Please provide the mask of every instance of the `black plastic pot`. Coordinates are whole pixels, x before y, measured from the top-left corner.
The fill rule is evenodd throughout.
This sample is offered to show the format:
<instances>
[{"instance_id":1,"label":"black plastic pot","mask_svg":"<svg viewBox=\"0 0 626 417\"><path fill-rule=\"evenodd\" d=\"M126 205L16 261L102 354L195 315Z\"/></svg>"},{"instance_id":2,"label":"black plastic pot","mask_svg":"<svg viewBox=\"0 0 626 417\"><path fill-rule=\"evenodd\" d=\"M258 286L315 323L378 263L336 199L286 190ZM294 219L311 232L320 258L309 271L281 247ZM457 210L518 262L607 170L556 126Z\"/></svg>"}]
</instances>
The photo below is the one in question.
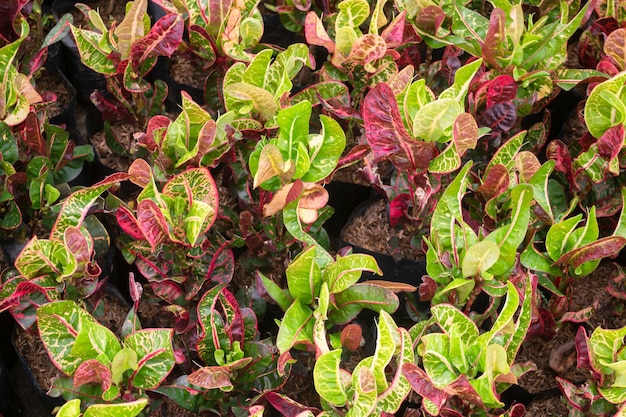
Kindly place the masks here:
<instances>
[{"instance_id":1,"label":"black plastic pot","mask_svg":"<svg viewBox=\"0 0 626 417\"><path fill-rule=\"evenodd\" d=\"M422 278L426 273L426 264L425 260L418 260L404 259L396 260L393 256L365 249L356 244L350 243L343 239L344 232L347 226L357 217L361 215L373 204L383 198L378 194L373 191L369 198L356 207L349 217L341 233L340 243L341 247L351 246L353 252L366 254L375 258L382 272L382 276L367 272L362 273L361 281L366 281L371 279L402 283L411 285L418 288L422 282ZM412 310L416 309L416 314L425 315L429 315L430 301L419 301L419 295L415 294L415 297L411 296ZM407 311L407 302L405 297L400 296L400 305L394 317L401 320Z\"/></svg>"}]
</instances>

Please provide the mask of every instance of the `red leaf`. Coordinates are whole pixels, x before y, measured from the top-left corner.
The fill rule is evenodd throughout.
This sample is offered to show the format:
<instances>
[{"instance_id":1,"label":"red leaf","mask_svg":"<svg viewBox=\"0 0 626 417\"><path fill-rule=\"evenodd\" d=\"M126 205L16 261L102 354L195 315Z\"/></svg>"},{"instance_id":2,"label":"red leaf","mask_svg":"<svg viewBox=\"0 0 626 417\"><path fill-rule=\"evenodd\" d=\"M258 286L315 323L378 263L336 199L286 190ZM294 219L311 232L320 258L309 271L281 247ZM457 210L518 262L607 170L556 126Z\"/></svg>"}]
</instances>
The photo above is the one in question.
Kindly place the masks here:
<instances>
[{"instance_id":1,"label":"red leaf","mask_svg":"<svg viewBox=\"0 0 626 417\"><path fill-rule=\"evenodd\" d=\"M130 272L129 275L129 291L131 298L132 299L134 303L138 303L141 298L143 291L143 286L135 280L134 273Z\"/></svg>"},{"instance_id":2,"label":"red leaf","mask_svg":"<svg viewBox=\"0 0 626 417\"><path fill-rule=\"evenodd\" d=\"M404 36L406 19L406 10L402 10L402 12L382 31L381 35L386 42L388 48L394 48L403 44L403 40Z\"/></svg>"},{"instance_id":3,"label":"red leaf","mask_svg":"<svg viewBox=\"0 0 626 417\"><path fill-rule=\"evenodd\" d=\"M145 237L139 226L137 219L134 216L126 207L120 206L116 214L117 223L123 231L135 239L145 239Z\"/></svg>"},{"instance_id":4,"label":"red leaf","mask_svg":"<svg viewBox=\"0 0 626 417\"><path fill-rule=\"evenodd\" d=\"M506 16L504 10L497 8L491 12L489 24L483 45L482 46L483 57L487 63L496 68L501 68L495 57L499 55L506 36Z\"/></svg>"},{"instance_id":5,"label":"red leaf","mask_svg":"<svg viewBox=\"0 0 626 417\"><path fill-rule=\"evenodd\" d=\"M410 196L407 194L399 194L390 202L389 207L389 222L392 227L396 226L404 219L406 219L406 215L408 208L408 204L410 200Z\"/></svg>"},{"instance_id":6,"label":"red leaf","mask_svg":"<svg viewBox=\"0 0 626 417\"><path fill-rule=\"evenodd\" d=\"M514 100L517 93L517 86L515 81L511 75L500 75L493 80L489 85L487 93L487 107L491 107L497 103Z\"/></svg>"},{"instance_id":7,"label":"red leaf","mask_svg":"<svg viewBox=\"0 0 626 417\"><path fill-rule=\"evenodd\" d=\"M78 264L87 263L91 257L90 246L93 247L93 242L89 242L78 227L68 227L64 234L64 241L68 249L74 256Z\"/></svg>"},{"instance_id":8,"label":"red leaf","mask_svg":"<svg viewBox=\"0 0 626 417\"><path fill-rule=\"evenodd\" d=\"M150 286L152 290L157 296L171 304L179 304L180 300L184 300L184 292L182 288L176 283L172 281L166 280L156 282L154 281L150 282Z\"/></svg>"},{"instance_id":9,"label":"red leaf","mask_svg":"<svg viewBox=\"0 0 626 417\"><path fill-rule=\"evenodd\" d=\"M508 189L510 178L507 170L505 166L500 164L497 164L490 168L477 191L487 200L490 200Z\"/></svg>"},{"instance_id":10,"label":"red leaf","mask_svg":"<svg viewBox=\"0 0 626 417\"><path fill-rule=\"evenodd\" d=\"M606 160L610 161L618 155L624 143L624 138L625 134L624 125L621 123L610 128L604 132L597 142L598 150L598 154Z\"/></svg>"},{"instance_id":11,"label":"red leaf","mask_svg":"<svg viewBox=\"0 0 626 417\"><path fill-rule=\"evenodd\" d=\"M425 32L432 35L436 34L444 21L446 16L445 12L440 7L432 5L422 8L418 13L415 19L415 23L416 27Z\"/></svg>"},{"instance_id":12,"label":"red leaf","mask_svg":"<svg viewBox=\"0 0 626 417\"><path fill-rule=\"evenodd\" d=\"M510 102L498 102L484 111L480 116L479 121L480 125L489 127L496 132L505 133L509 131L514 127L517 120L517 115L515 105Z\"/></svg>"},{"instance_id":13,"label":"red leaf","mask_svg":"<svg viewBox=\"0 0 626 417\"><path fill-rule=\"evenodd\" d=\"M78 366L74 374L73 382L75 389L85 384L91 383L95 383L101 386L102 390L105 391L111 387L112 379L111 370L99 361L95 359L91 359L83 362Z\"/></svg>"},{"instance_id":14,"label":"red leaf","mask_svg":"<svg viewBox=\"0 0 626 417\"><path fill-rule=\"evenodd\" d=\"M47 155L47 147L40 128L39 121L35 113L29 112L23 124L24 127L21 131L21 135L28 149L35 154L40 155Z\"/></svg>"},{"instance_id":15,"label":"red leaf","mask_svg":"<svg viewBox=\"0 0 626 417\"><path fill-rule=\"evenodd\" d=\"M383 82L375 86L367 95L364 101L363 112L367 142L373 152L375 161L390 159L395 166L401 170L414 169L426 169L436 153L435 143L418 142L410 137L403 124L395 97L390 87Z\"/></svg>"},{"instance_id":16,"label":"red leaf","mask_svg":"<svg viewBox=\"0 0 626 417\"><path fill-rule=\"evenodd\" d=\"M626 243L626 238L619 236L610 236L601 238L591 243L570 251L558 259L555 263L557 265L565 266L569 268L576 268L586 262L605 258L617 255Z\"/></svg>"},{"instance_id":17,"label":"red leaf","mask_svg":"<svg viewBox=\"0 0 626 417\"><path fill-rule=\"evenodd\" d=\"M225 243L217 249L212 255L212 258L205 279L209 280L217 284L228 284L231 280L233 276L235 267L234 260L234 256L231 248L230 248L228 243Z\"/></svg>"},{"instance_id":18,"label":"red leaf","mask_svg":"<svg viewBox=\"0 0 626 417\"><path fill-rule=\"evenodd\" d=\"M161 115L156 115L149 120L147 126L146 133L140 143L147 148L149 152L155 152L162 143L164 139L165 133L166 130L171 123L171 120L165 116ZM155 137L155 133L159 135L158 137Z\"/></svg>"},{"instance_id":19,"label":"red leaf","mask_svg":"<svg viewBox=\"0 0 626 417\"><path fill-rule=\"evenodd\" d=\"M284 417L295 417L307 411L311 412L315 415L320 412L315 408L306 406L299 403L283 395L279 394L275 392L266 392L263 397Z\"/></svg>"},{"instance_id":20,"label":"red leaf","mask_svg":"<svg viewBox=\"0 0 626 417\"><path fill-rule=\"evenodd\" d=\"M362 329L360 325L352 323L343 328L341 332L341 345L350 351L354 352L360 347L362 339Z\"/></svg>"},{"instance_id":21,"label":"red leaf","mask_svg":"<svg viewBox=\"0 0 626 417\"><path fill-rule=\"evenodd\" d=\"M572 159L566 145L558 139L556 139L549 142L546 151L546 156L548 159L552 159L556 161L555 169L560 172L564 173L571 187L575 186L573 177L572 166Z\"/></svg>"},{"instance_id":22,"label":"red leaf","mask_svg":"<svg viewBox=\"0 0 626 417\"><path fill-rule=\"evenodd\" d=\"M580 326L576 334L575 339L576 348L577 354L577 368L582 369L593 370L589 354L588 340L586 332L584 326Z\"/></svg>"},{"instance_id":23,"label":"red leaf","mask_svg":"<svg viewBox=\"0 0 626 417\"><path fill-rule=\"evenodd\" d=\"M131 59L136 69L150 57L159 56L165 56L170 57L176 50L182 41L184 26L182 17L177 13L169 13L158 20L153 26L148 34L131 46Z\"/></svg>"},{"instance_id":24,"label":"red leaf","mask_svg":"<svg viewBox=\"0 0 626 417\"><path fill-rule=\"evenodd\" d=\"M153 250L154 250L157 245L166 239L169 235L167 221L160 207L156 203L151 200L146 199L139 202L137 209L137 222L143 234Z\"/></svg>"},{"instance_id":25,"label":"red leaf","mask_svg":"<svg viewBox=\"0 0 626 417\"><path fill-rule=\"evenodd\" d=\"M447 400L449 395L445 391L434 386L426 372L413 363L404 363L402 366L402 373L407 379L413 390L421 396L429 400L440 410Z\"/></svg>"}]
</instances>

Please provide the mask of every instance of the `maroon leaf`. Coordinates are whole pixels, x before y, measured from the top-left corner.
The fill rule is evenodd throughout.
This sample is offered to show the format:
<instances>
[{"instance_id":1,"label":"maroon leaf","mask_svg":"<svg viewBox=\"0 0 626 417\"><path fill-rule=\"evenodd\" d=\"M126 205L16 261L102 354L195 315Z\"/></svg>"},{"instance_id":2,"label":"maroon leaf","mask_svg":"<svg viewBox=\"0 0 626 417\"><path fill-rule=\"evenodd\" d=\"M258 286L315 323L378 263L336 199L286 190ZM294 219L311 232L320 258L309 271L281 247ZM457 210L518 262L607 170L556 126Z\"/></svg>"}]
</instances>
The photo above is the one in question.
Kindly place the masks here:
<instances>
[{"instance_id":1,"label":"maroon leaf","mask_svg":"<svg viewBox=\"0 0 626 417\"><path fill-rule=\"evenodd\" d=\"M116 213L117 222L121 229L126 233L135 239L146 239L141 229L137 220L134 216L126 207L120 206Z\"/></svg>"},{"instance_id":2,"label":"maroon leaf","mask_svg":"<svg viewBox=\"0 0 626 417\"><path fill-rule=\"evenodd\" d=\"M407 379L413 390L421 396L429 400L440 410L447 400L449 395L443 390L436 387L431 381L429 376L423 370L413 363L404 363L402 366L402 373Z\"/></svg>"},{"instance_id":3,"label":"maroon leaf","mask_svg":"<svg viewBox=\"0 0 626 417\"><path fill-rule=\"evenodd\" d=\"M610 236L601 238L591 243L570 251L559 258L555 263L557 265L566 266L570 268L576 268L586 262L605 258L617 255L626 243L626 238L619 236Z\"/></svg>"},{"instance_id":4,"label":"maroon leaf","mask_svg":"<svg viewBox=\"0 0 626 417\"><path fill-rule=\"evenodd\" d=\"M167 221L160 207L156 203L148 199L146 199L139 202L137 209L137 221L143 234L153 250L154 250L157 245L165 240L169 235Z\"/></svg>"},{"instance_id":5,"label":"maroon leaf","mask_svg":"<svg viewBox=\"0 0 626 417\"><path fill-rule=\"evenodd\" d=\"M500 75L493 80L489 85L487 93L487 107L491 107L497 103L502 102L511 101L516 98L517 90L517 86L513 77L509 75Z\"/></svg>"},{"instance_id":6,"label":"maroon leaf","mask_svg":"<svg viewBox=\"0 0 626 417\"><path fill-rule=\"evenodd\" d=\"M23 124L24 128L20 132L23 140L30 151L38 155L47 155L47 147L41 131L38 118L34 112L29 112Z\"/></svg>"},{"instance_id":7,"label":"maroon leaf","mask_svg":"<svg viewBox=\"0 0 626 417\"><path fill-rule=\"evenodd\" d=\"M510 131L514 127L517 120L517 115L515 105L510 102L499 102L488 108L480 115L479 124L490 128L496 132L505 133Z\"/></svg>"},{"instance_id":8,"label":"maroon leaf","mask_svg":"<svg viewBox=\"0 0 626 417\"><path fill-rule=\"evenodd\" d=\"M435 35L438 31L446 16L445 12L440 7L432 5L422 8L418 13L415 19L415 23L416 27L425 32L431 35Z\"/></svg>"},{"instance_id":9,"label":"maroon leaf","mask_svg":"<svg viewBox=\"0 0 626 417\"><path fill-rule=\"evenodd\" d=\"M113 101L106 98L97 89L90 94L90 100L102 114L103 119L108 121L115 122L119 121L122 122L130 121L133 119L127 108L119 101Z\"/></svg>"},{"instance_id":10,"label":"maroon leaf","mask_svg":"<svg viewBox=\"0 0 626 417\"><path fill-rule=\"evenodd\" d=\"M484 409L484 405L481 397L467 379L466 375L462 374L455 380L450 383L448 387L450 389L457 395L470 404L474 404Z\"/></svg>"},{"instance_id":11,"label":"maroon leaf","mask_svg":"<svg viewBox=\"0 0 626 417\"><path fill-rule=\"evenodd\" d=\"M171 304L179 304L184 298L184 290L176 283L172 281L167 280L163 280L158 282L152 281L150 282L150 286L152 290L157 296Z\"/></svg>"},{"instance_id":12,"label":"maroon leaf","mask_svg":"<svg viewBox=\"0 0 626 417\"><path fill-rule=\"evenodd\" d=\"M205 278L217 284L228 284L233 277L235 265L233 252L228 243L225 243L217 249L212 255L211 263L210 263L208 271Z\"/></svg>"},{"instance_id":13,"label":"maroon leaf","mask_svg":"<svg viewBox=\"0 0 626 417\"><path fill-rule=\"evenodd\" d=\"M498 164L490 168L477 191L487 200L489 200L502 193L508 189L510 178L507 168L504 165Z\"/></svg>"},{"instance_id":14,"label":"maroon leaf","mask_svg":"<svg viewBox=\"0 0 626 417\"><path fill-rule=\"evenodd\" d=\"M560 172L564 173L571 187L574 187L575 183L574 182L572 168L572 158L566 145L558 139L556 139L549 142L546 151L546 156L548 159L552 159L556 161L555 169Z\"/></svg>"},{"instance_id":15,"label":"maroon leaf","mask_svg":"<svg viewBox=\"0 0 626 417\"><path fill-rule=\"evenodd\" d=\"M171 120L165 116L161 115L158 115L151 118L148 122L146 133L143 137L139 142L148 149L149 152L154 152L158 149L156 148L161 145L164 138L166 129L168 128L171 123Z\"/></svg>"},{"instance_id":16,"label":"maroon leaf","mask_svg":"<svg viewBox=\"0 0 626 417\"><path fill-rule=\"evenodd\" d=\"M435 144L416 141L410 137L403 124L395 97L390 87L383 82L375 86L367 95L364 101L363 114L367 141L374 155L374 161L390 159L398 169L404 170L411 169L427 169L431 160L436 154Z\"/></svg>"},{"instance_id":17,"label":"maroon leaf","mask_svg":"<svg viewBox=\"0 0 626 417\"><path fill-rule=\"evenodd\" d=\"M567 400L570 406L582 413L581 415L585 415L589 408L590 404L590 399L584 397L577 386L563 378L557 376L556 380L560 388Z\"/></svg>"},{"instance_id":18,"label":"maroon leaf","mask_svg":"<svg viewBox=\"0 0 626 417\"><path fill-rule=\"evenodd\" d=\"M360 346L363 338L362 333L362 329L360 325L352 323L343 328L341 332L341 345L350 351L355 352Z\"/></svg>"},{"instance_id":19,"label":"maroon leaf","mask_svg":"<svg viewBox=\"0 0 626 417\"><path fill-rule=\"evenodd\" d=\"M418 290L420 297L420 301L429 301L433 298L436 293L437 287L437 283L430 277L426 275L422 277L422 282L419 286L419 290Z\"/></svg>"},{"instance_id":20,"label":"maroon leaf","mask_svg":"<svg viewBox=\"0 0 626 417\"><path fill-rule=\"evenodd\" d=\"M588 340L586 332L584 326L580 326L576 334L575 339L576 348L577 354L577 368L582 369L593 370L589 354Z\"/></svg>"},{"instance_id":21,"label":"maroon leaf","mask_svg":"<svg viewBox=\"0 0 626 417\"><path fill-rule=\"evenodd\" d=\"M230 291L223 287L219 294L219 300L225 313L224 322L225 330L228 335L231 342L239 341L242 347L244 343L244 322L239 305L234 295Z\"/></svg>"},{"instance_id":22,"label":"maroon leaf","mask_svg":"<svg viewBox=\"0 0 626 417\"><path fill-rule=\"evenodd\" d=\"M389 207L389 222L392 227L396 226L404 219L406 219L406 215L408 208L410 197L408 194L399 194L390 202Z\"/></svg>"},{"instance_id":23,"label":"maroon leaf","mask_svg":"<svg viewBox=\"0 0 626 417\"><path fill-rule=\"evenodd\" d=\"M624 138L625 134L624 125L621 123L608 129L597 141L598 151L600 156L609 161L617 157L624 143Z\"/></svg>"},{"instance_id":24,"label":"maroon leaf","mask_svg":"<svg viewBox=\"0 0 626 417\"><path fill-rule=\"evenodd\" d=\"M95 359L91 359L83 362L78 366L74 374L73 382L75 389L85 384L91 383L95 383L101 386L102 390L105 391L111 387L112 379L111 370L106 365Z\"/></svg>"},{"instance_id":25,"label":"maroon leaf","mask_svg":"<svg viewBox=\"0 0 626 417\"><path fill-rule=\"evenodd\" d=\"M170 57L176 50L182 41L184 26L182 17L177 13L169 13L158 20L151 29L149 33L131 46L131 60L136 70L143 63L150 57L159 56L165 56Z\"/></svg>"},{"instance_id":26,"label":"maroon leaf","mask_svg":"<svg viewBox=\"0 0 626 417\"><path fill-rule=\"evenodd\" d=\"M315 408L303 405L295 401L284 395L274 392L266 392L263 397L266 400L284 417L295 417L302 413L309 411L316 415L320 411Z\"/></svg>"}]
</instances>

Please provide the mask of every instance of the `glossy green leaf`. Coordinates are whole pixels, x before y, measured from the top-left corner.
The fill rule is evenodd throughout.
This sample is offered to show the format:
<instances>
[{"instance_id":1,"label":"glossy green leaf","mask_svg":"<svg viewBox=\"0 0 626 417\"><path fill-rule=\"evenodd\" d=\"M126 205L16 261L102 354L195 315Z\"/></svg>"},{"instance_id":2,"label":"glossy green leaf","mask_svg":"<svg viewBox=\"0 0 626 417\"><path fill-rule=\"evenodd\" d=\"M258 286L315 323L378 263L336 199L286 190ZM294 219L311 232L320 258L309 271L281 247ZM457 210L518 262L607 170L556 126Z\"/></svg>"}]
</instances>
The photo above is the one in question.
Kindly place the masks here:
<instances>
[{"instance_id":1,"label":"glossy green leaf","mask_svg":"<svg viewBox=\"0 0 626 417\"><path fill-rule=\"evenodd\" d=\"M96 72L107 75L111 75L116 74L117 68L114 62L109 59L109 54L101 49L101 39L103 35L98 33L76 27L72 25L71 30L75 40L82 63Z\"/></svg>"},{"instance_id":2,"label":"glossy green leaf","mask_svg":"<svg viewBox=\"0 0 626 417\"><path fill-rule=\"evenodd\" d=\"M469 247L463 259L462 265L463 277L466 278L474 276L481 276L491 268L497 261L500 256L500 248L498 244L492 241L487 240L483 240Z\"/></svg>"},{"instance_id":3,"label":"glossy green leaf","mask_svg":"<svg viewBox=\"0 0 626 417\"><path fill-rule=\"evenodd\" d=\"M467 64L456 70L454 77L454 84L442 92L439 96L439 100L449 98L456 100L459 103L464 103L471 81L479 69L482 64L482 57L468 64Z\"/></svg>"},{"instance_id":4,"label":"glossy green leaf","mask_svg":"<svg viewBox=\"0 0 626 417\"><path fill-rule=\"evenodd\" d=\"M334 405L340 407L346 404L348 398L344 386L342 379L342 371L339 366L340 365L342 349L337 349L321 355L316 361L313 371L313 377L316 392L325 400Z\"/></svg>"},{"instance_id":5,"label":"glossy green leaf","mask_svg":"<svg viewBox=\"0 0 626 417\"><path fill-rule=\"evenodd\" d=\"M346 256L337 256L336 261L329 265L324 271L324 281L328 284L331 294L340 292L350 287L358 281L363 271L368 271L382 276L382 272L378 266L376 260L372 256L364 254L351 254Z\"/></svg>"},{"instance_id":6,"label":"glossy green leaf","mask_svg":"<svg viewBox=\"0 0 626 417\"><path fill-rule=\"evenodd\" d=\"M309 135L307 145L309 154L310 164L305 174L301 177L304 182L317 182L322 180L332 173L336 167L337 163L345 148L346 144L345 134L338 122L331 118L320 114L320 121L322 125L322 132L318 135Z\"/></svg>"},{"instance_id":7,"label":"glossy green leaf","mask_svg":"<svg viewBox=\"0 0 626 417\"><path fill-rule=\"evenodd\" d=\"M377 413L381 411L393 414L397 412L405 399L411 390L409 382L402 372L402 364L409 363L413 364L415 360L414 356L412 340L408 331L403 328L399 328L400 338L399 351L396 357L397 368L395 374L388 385L387 389L379 393L377 400Z\"/></svg>"},{"instance_id":8,"label":"glossy green leaf","mask_svg":"<svg viewBox=\"0 0 626 417\"><path fill-rule=\"evenodd\" d=\"M412 130L414 136L428 142L446 142L452 138L452 129L456 118L462 113L464 109L455 99L449 98L441 98L437 100L423 105L416 113L413 119Z\"/></svg>"},{"instance_id":9,"label":"glossy green leaf","mask_svg":"<svg viewBox=\"0 0 626 417\"><path fill-rule=\"evenodd\" d=\"M352 385L355 391L353 403L346 414L346 417L358 417L371 415L377 404L377 393L376 380L372 371L367 366L362 366L352 374Z\"/></svg>"},{"instance_id":10,"label":"glossy green leaf","mask_svg":"<svg viewBox=\"0 0 626 417\"><path fill-rule=\"evenodd\" d=\"M495 275L503 274L513 266L516 260L518 247L522 244L527 232L530 219L530 208L533 195L531 186L524 184L519 184L512 189L511 194L512 209L510 223L497 229L488 235L485 239L498 244L500 251L499 258L489 271Z\"/></svg>"},{"instance_id":11,"label":"glossy green leaf","mask_svg":"<svg viewBox=\"0 0 626 417\"><path fill-rule=\"evenodd\" d=\"M286 271L287 281L290 295L299 300L304 304L311 304L313 300L319 293L320 287L322 280L322 272L319 266L316 262L316 256L317 250L315 244L302 252L291 262Z\"/></svg>"},{"instance_id":12,"label":"glossy green leaf","mask_svg":"<svg viewBox=\"0 0 626 417\"><path fill-rule=\"evenodd\" d=\"M138 367L133 373L132 382L135 387L143 389L149 389L158 387L171 371L175 363L174 354L172 343L173 333L173 329L144 329L131 334L124 339L124 346L132 349L136 352L139 359Z\"/></svg>"},{"instance_id":13,"label":"glossy green leaf","mask_svg":"<svg viewBox=\"0 0 626 417\"><path fill-rule=\"evenodd\" d=\"M76 342L77 336L83 326L100 326L92 316L84 310L79 307L75 302L67 300L48 303L38 308L37 313L38 326L41 339L53 362L61 371L68 375L72 375L79 365L84 361L88 359L96 359L97 355L96 349L91 350L91 356L87 356L77 357L72 355L72 350Z\"/></svg>"},{"instance_id":14,"label":"glossy green leaf","mask_svg":"<svg viewBox=\"0 0 626 417\"><path fill-rule=\"evenodd\" d=\"M626 81L626 72L621 72L610 79L596 85L589 95L585 105L584 114L585 122L590 133L597 138L600 138L604 132L613 126L626 121L626 111L624 111L625 105L621 99Z\"/></svg>"},{"instance_id":15,"label":"glossy green leaf","mask_svg":"<svg viewBox=\"0 0 626 417\"><path fill-rule=\"evenodd\" d=\"M439 304L431 307L431 312L438 325L439 325L445 333L450 333L454 330L459 338L460 337L464 344L469 345L479 334L476 324L458 309L457 308L447 304Z\"/></svg>"},{"instance_id":16,"label":"glossy green leaf","mask_svg":"<svg viewBox=\"0 0 626 417\"><path fill-rule=\"evenodd\" d=\"M15 261L15 266L20 273L28 279L32 279L41 276L49 275L59 282L62 282L64 278L72 276L77 269L77 263L76 259L69 249L61 242L43 239L39 239L35 236L29 241Z\"/></svg>"},{"instance_id":17,"label":"glossy green leaf","mask_svg":"<svg viewBox=\"0 0 626 417\"><path fill-rule=\"evenodd\" d=\"M395 353L397 349L401 347L401 343L400 334L397 326L390 315L382 309L379 314L379 319L377 329L377 334L376 346L372 361L371 368L374 375L376 388L378 392L382 392L388 388L388 384L385 372L385 370Z\"/></svg>"},{"instance_id":18,"label":"glossy green leaf","mask_svg":"<svg viewBox=\"0 0 626 417\"><path fill-rule=\"evenodd\" d=\"M313 311L301 302L297 298L285 313L280 325L276 341L276 345L281 354L288 351L295 345L303 342L308 343L313 343L312 337L314 322Z\"/></svg>"},{"instance_id":19,"label":"glossy green leaf","mask_svg":"<svg viewBox=\"0 0 626 417\"><path fill-rule=\"evenodd\" d=\"M246 104L249 104L260 116L263 121L268 121L272 119L278 110L278 106L273 95L267 91L259 87L243 82L238 82L227 85L225 85L224 90L225 95L237 100ZM239 113L244 114L250 111L242 111L240 108ZM226 107L230 110L234 110L233 105Z\"/></svg>"},{"instance_id":20,"label":"glossy green leaf","mask_svg":"<svg viewBox=\"0 0 626 417\"><path fill-rule=\"evenodd\" d=\"M582 219L582 213L576 216L562 221L552 226L547 232L545 244L547 252L551 259L556 260L558 259L567 252L566 248L572 234Z\"/></svg>"},{"instance_id":21,"label":"glossy green leaf","mask_svg":"<svg viewBox=\"0 0 626 417\"><path fill-rule=\"evenodd\" d=\"M138 416L148 403L148 398L141 398L132 402L113 404L96 404L89 406L83 415L83 417L116 417L120 416L129 417L133 417Z\"/></svg>"}]
</instances>

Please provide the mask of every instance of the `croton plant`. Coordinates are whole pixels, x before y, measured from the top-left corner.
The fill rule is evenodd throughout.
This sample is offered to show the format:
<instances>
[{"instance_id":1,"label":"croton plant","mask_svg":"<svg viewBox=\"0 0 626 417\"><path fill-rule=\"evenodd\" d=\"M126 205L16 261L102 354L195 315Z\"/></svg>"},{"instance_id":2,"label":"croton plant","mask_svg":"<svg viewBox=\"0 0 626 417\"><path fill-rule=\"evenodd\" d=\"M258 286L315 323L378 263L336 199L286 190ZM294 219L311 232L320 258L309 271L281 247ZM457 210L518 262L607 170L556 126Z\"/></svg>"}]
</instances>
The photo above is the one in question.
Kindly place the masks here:
<instances>
[{"instance_id":1,"label":"croton plant","mask_svg":"<svg viewBox=\"0 0 626 417\"><path fill-rule=\"evenodd\" d=\"M0 7L0 242L20 249L3 264L0 308L41 342L58 374L44 389L66 402L56 411L59 417L176 415L184 412L236 416L523 416L525 405L504 395L537 365L520 359L519 351L571 324L583 324L572 341L585 382L556 377L569 416L626 416L626 328L590 328L596 306L573 310L574 284L619 256L626 243L626 8L621 1L455 0L265 0L143 0L76 3L71 13L53 18L50 7L56 0L7 0ZM82 92L99 111L109 137L111 122L134 122L132 163L126 172L97 175L98 151L72 127L81 122L53 124L48 112L59 97L40 81L43 66L52 67L65 54L75 54L85 68L104 77L107 89ZM381 198L386 208L382 221L407 241L386 241L395 260L406 257L422 264L425 274L398 281L375 255L341 245L340 233L324 226L345 196L330 196L326 185L346 172ZM203 74L202 95L172 87L168 60L178 56ZM117 329L102 319L105 289L116 284L131 305ZM607 292L623 308L625 275L622 268ZM577 133L565 135L564 120L578 125ZM129 151L114 140L107 141L113 153ZM110 259L124 260L124 268L111 268ZM281 47L267 42L282 34ZM163 411L167 404L175 404L179 411Z\"/></svg>"}]
</instances>

